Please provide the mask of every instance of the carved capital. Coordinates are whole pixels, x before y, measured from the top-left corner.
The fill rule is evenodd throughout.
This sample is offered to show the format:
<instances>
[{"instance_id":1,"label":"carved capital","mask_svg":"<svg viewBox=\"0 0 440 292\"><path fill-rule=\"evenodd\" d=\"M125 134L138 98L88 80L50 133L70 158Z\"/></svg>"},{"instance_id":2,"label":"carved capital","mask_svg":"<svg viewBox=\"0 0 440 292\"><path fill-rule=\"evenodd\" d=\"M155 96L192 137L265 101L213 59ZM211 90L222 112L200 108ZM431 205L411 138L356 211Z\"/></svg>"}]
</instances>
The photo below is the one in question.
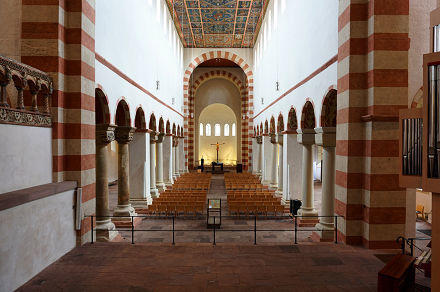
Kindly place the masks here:
<instances>
[{"instance_id":1,"label":"carved capital","mask_svg":"<svg viewBox=\"0 0 440 292\"><path fill-rule=\"evenodd\" d=\"M272 133L270 135L270 140L272 144L276 144L278 143L277 136L276 134Z\"/></svg>"},{"instance_id":2,"label":"carved capital","mask_svg":"<svg viewBox=\"0 0 440 292\"><path fill-rule=\"evenodd\" d=\"M3 65L4 70L4 74L0 74L0 86L2 86L3 87L8 85L12 79L12 75L10 69L8 67L4 66Z\"/></svg>"},{"instance_id":3,"label":"carved capital","mask_svg":"<svg viewBox=\"0 0 440 292\"><path fill-rule=\"evenodd\" d=\"M162 143L165 135L165 133L159 133L157 136L156 144L157 143Z\"/></svg>"},{"instance_id":4,"label":"carved capital","mask_svg":"<svg viewBox=\"0 0 440 292\"><path fill-rule=\"evenodd\" d=\"M257 135L256 140L258 144L262 144L262 136L258 136Z\"/></svg>"},{"instance_id":5,"label":"carved capital","mask_svg":"<svg viewBox=\"0 0 440 292\"><path fill-rule=\"evenodd\" d=\"M115 140L115 130L116 126L105 124L98 124L100 125L96 125L96 139L97 143L107 144Z\"/></svg>"},{"instance_id":6,"label":"carved capital","mask_svg":"<svg viewBox=\"0 0 440 292\"><path fill-rule=\"evenodd\" d=\"M135 128L128 126L117 126L115 130L115 140L120 144L126 144L130 143L133 139Z\"/></svg>"},{"instance_id":7,"label":"carved capital","mask_svg":"<svg viewBox=\"0 0 440 292\"><path fill-rule=\"evenodd\" d=\"M156 137L157 135L155 131L152 131L150 134L150 144L155 144L156 142Z\"/></svg>"}]
</instances>

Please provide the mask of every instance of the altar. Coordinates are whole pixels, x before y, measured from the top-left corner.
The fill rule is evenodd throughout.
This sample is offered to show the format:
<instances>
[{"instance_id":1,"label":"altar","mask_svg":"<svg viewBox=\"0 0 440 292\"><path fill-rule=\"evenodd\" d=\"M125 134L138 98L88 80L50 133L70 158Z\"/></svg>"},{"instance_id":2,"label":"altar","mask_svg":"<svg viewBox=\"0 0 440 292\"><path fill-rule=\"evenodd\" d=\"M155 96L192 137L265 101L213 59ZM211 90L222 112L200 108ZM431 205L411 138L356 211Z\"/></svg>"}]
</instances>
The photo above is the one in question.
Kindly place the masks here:
<instances>
[{"instance_id":1,"label":"altar","mask_svg":"<svg viewBox=\"0 0 440 292\"><path fill-rule=\"evenodd\" d=\"M223 174L224 172L223 163L217 162L212 162L212 169L211 171L214 175L214 173ZM216 170L216 168L220 168L220 170Z\"/></svg>"}]
</instances>

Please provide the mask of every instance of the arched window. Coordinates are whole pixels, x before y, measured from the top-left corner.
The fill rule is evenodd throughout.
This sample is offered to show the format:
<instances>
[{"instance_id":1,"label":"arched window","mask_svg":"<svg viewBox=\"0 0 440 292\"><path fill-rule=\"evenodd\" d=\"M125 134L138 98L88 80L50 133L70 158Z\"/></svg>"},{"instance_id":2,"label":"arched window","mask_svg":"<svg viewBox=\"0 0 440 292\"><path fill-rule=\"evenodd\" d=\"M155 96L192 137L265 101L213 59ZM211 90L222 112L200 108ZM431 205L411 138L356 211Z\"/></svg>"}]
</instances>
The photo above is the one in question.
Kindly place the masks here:
<instances>
[{"instance_id":1,"label":"arched window","mask_svg":"<svg viewBox=\"0 0 440 292\"><path fill-rule=\"evenodd\" d=\"M232 136L236 136L236 125L234 122L232 125Z\"/></svg>"},{"instance_id":2,"label":"arched window","mask_svg":"<svg viewBox=\"0 0 440 292\"><path fill-rule=\"evenodd\" d=\"M221 129L220 124L215 124L215 136L221 136Z\"/></svg>"},{"instance_id":3,"label":"arched window","mask_svg":"<svg viewBox=\"0 0 440 292\"><path fill-rule=\"evenodd\" d=\"M204 127L203 123L200 123L199 132L200 132L199 135L202 136L203 136L204 128Z\"/></svg>"},{"instance_id":4,"label":"arched window","mask_svg":"<svg viewBox=\"0 0 440 292\"><path fill-rule=\"evenodd\" d=\"M229 136L229 132L230 128L229 130L229 124L225 124L224 127L224 136Z\"/></svg>"},{"instance_id":5,"label":"arched window","mask_svg":"<svg viewBox=\"0 0 440 292\"><path fill-rule=\"evenodd\" d=\"M211 126L210 124L206 124L205 129L205 136L211 136Z\"/></svg>"}]
</instances>

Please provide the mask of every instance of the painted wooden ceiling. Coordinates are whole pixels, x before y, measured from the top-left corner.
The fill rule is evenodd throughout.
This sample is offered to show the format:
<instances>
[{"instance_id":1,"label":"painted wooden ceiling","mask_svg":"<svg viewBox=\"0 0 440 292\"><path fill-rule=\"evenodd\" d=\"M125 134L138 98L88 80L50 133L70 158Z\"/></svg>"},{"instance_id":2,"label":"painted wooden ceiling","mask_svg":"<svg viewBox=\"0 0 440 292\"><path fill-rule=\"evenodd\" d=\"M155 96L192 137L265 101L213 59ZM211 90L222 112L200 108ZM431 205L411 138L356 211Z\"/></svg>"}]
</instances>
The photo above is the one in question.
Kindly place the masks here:
<instances>
[{"instance_id":1,"label":"painted wooden ceiling","mask_svg":"<svg viewBox=\"0 0 440 292\"><path fill-rule=\"evenodd\" d=\"M249 48L253 47L259 32L264 15L270 0L166 0L171 14L184 47L213 47L222 48L226 47L245 48Z\"/></svg>"}]
</instances>

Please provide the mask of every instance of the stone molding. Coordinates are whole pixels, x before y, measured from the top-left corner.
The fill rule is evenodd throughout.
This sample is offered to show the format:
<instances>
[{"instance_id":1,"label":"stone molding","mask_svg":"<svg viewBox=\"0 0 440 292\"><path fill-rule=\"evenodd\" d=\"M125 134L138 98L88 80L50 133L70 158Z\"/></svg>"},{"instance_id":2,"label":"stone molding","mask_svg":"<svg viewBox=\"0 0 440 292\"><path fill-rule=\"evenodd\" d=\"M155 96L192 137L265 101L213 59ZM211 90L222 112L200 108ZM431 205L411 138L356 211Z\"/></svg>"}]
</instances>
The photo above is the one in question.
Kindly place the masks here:
<instances>
[{"instance_id":1,"label":"stone molding","mask_svg":"<svg viewBox=\"0 0 440 292\"><path fill-rule=\"evenodd\" d=\"M122 144L126 144L130 143L133 139L134 133L136 129L137 128L135 128L128 126L117 126L115 130L115 139L118 143Z\"/></svg>"},{"instance_id":2,"label":"stone molding","mask_svg":"<svg viewBox=\"0 0 440 292\"><path fill-rule=\"evenodd\" d=\"M52 117L48 114L41 113L16 109L8 108L0 108L0 124L11 124L28 126L43 127L47 127L52 128Z\"/></svg>"}]
</instances>

